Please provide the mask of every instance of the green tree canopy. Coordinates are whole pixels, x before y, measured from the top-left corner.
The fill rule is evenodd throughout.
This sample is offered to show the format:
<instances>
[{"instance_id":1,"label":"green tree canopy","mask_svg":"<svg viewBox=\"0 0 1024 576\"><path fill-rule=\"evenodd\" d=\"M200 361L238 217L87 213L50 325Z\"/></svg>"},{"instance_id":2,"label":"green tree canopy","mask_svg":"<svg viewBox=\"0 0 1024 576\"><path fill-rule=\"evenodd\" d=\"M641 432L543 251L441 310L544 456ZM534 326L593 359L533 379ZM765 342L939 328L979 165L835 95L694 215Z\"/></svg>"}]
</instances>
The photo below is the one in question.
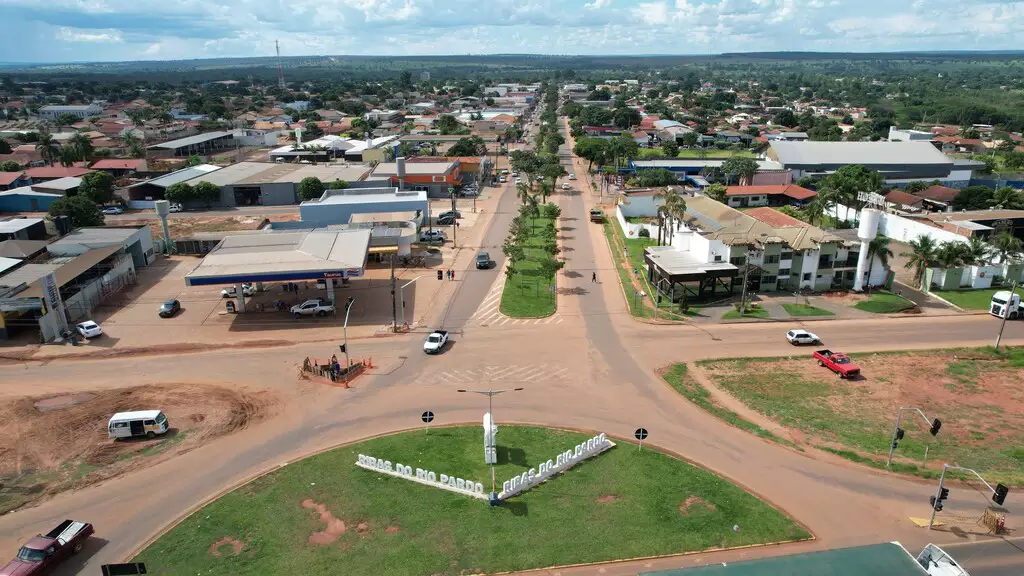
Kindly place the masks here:
<instances>
[{"instance_id":1,"label":"green tree canopy","mask_svg":"<svg viewBox=\"0 0 1024 576\"><path fill-rule=\"evenodd\" d=\"M640 112L635 109L627 106L615 110L613 114L613 119L614 125L624 130L628 129L633 126L640 124L641 120Z\"/></svg>"},{"instance_id":2,"label":"green tree canopy","mask_svg":"<svg viewBox=\"0 0 1024 576\"><path fill-rule=\"evenodd\" d=\"M993 190L987 186L979 185L973 185L962 190L952 199L952 207L956 210L980 210L990 208L993 197Z\"/></svg>"},{"instance_id":3,"label":"green tree canopy","mask_svg":"<svg viewBox=\"0 0 1024 576\"><path fill-rule=\"evenodd\" d=\"M77 193L81 195L100 205L106 204L114 199L114 179L109 173L100 171L86 173L82 178L82 182Z\"/></svg>"},{"instance_id":4,"label":"green tree canopy","mask_svg":"<svg viewBox=\"0 0 1024 576\"><path fill-rule=\"evenodd\" d=\"M196 199L205 203L208 207L215 203L220 201L221 195L220 187L211 182L202 181L193 186L193 194Z\"/></svg>"},{"instance_id":5,"label":"green tree canopy","mask_svg":"<svg viewBox=\"0 0 1024 576\"><path fill-rule=\"evenodd\" d=\"M191 167L196 166L202 163L202 158L197 155L189 155L184 165L186 167Z\"/></svg>"},{"instance_id":6,"label":"green tree canopy","mask_svg":"<svg viewBox=\"0 0 1024 576\"><path fill-rule=\"evenodd\" d=\"M727 182L731 182L735 179L738 184L743 185L749 185L760 166L754 159L746 157L734 156L725 160L722 164L721 169L727 178Z\"/></svg>"},{"instance_id":7,"label":"green tree canopy","mask_svg":"<svg viewBox=\"0 0 1024 576\"><path fill-rule=\"evenodd\" d=\"M678 175L666 169L654 169L650 170L639 170L628 182L630 186L637 187L658 187L663 186L678 185Z\"/></svg>"},{"instance_id":8,"label":"green tree canopy","mask_svg":"<svg viewBox=\"0 0 1024 576\"><path fill-rule=\"evenodd\" d=\"M444 135L452 134L457 132L461 129L461 125L458 122L455 117L449 114L441 114L437 121L436 125L441 134Z\"/></svg>"},{"instance_id":9,"label":"green tree canopy","mask_svg":"<svg viewBox=\"0 0 1024 576\"><path fill-rule=\"evenodd\" d=\"M50 216L69 216L72 226L76 227L102 226L104 222L104 217L98 205L88 198L82 195L66 196L57 199L50 207L49 212Z\"/></svg>"},{"instance_id":10,"label":"green tree canopy","mask_svg":"<svg viewBox=\"0 0 1024 576\"><path fill-rule=\"evenodd\" d=\"M304 200L313 200L321 197L326 189L323 183L319 178L313 177L306 177L300 181L298 189L299 196Z\"/></svg>"},{"instance_id":11,"label":"green tree canopy","mask_svg":"<svg viewBox=\"0 0 1024 576\"><path fill-rule=\"evenodd\" d=\"M350 187L350 185L348 181L340 179L337 179L331 183L327 187L327 189L337 190L346 189Z\"/></svg>"},{"instance_id":12,"label":"green tree canopy","mask_svg":"<svg viewBox=\"0 0 1024 576\"><path fill-rule=\"evenodd\" d=\"M193 199L196 197L192 186L185 182L180 182L168 186L165 190L165 199L170 202L184 205L188 201Z\"/></svg>"},{"instance_id":13,"label":"green tree canopy","mask_svg":"<svg viewBox=\"0 0 1024 576\"><path fill-rule=\"evenodd\" d=\"M13 151L10 145L5 139L0 139L0 154L9 154Z\"/></svg>"},{"instance_id":14,"label":"green tree canopy","mask_svg":"<svg viewBox=\"0 0 1024 576\"><path fill-rule=\"evenodd\" d=\"M589 161L588 172L594 163L600 165L607 161L610 153L610 146L607 140L596 138L578 138L573 150L576 155Z\"/></svg>"},{"instance_id":15,"label":"green tree canopy","mask_svg":"<svg viewBox=\"0 0 1024 576\"><path fill-rule=\"evenodd\" d=\"M7 172L18 172L22 170L21 165L17 162L12 160L8 160L0 163L0 171Z\"/></svg>"},{"instance_id":16,"label":"green tree canopy","mask_svg":"<svg viewBox=\"0 0 1024 576\"><path fill-rule=\"evenodd\" d=\"M446 153L446 156L482 156L487 154L486 145L482 138L478 136L462 137L453 145L449 149Z\"/></svg>"},{"instance_id":17,"label":"green tree canopy","mask_svg":"<svg viewBox=\"0 0 1024 576\"><path fill-rule=\"evenodd\" d=\"M661 142L661 148L663 155L669 158L674 158L678 156L679 151L679 147L674 138L670 138L665 140Z\"/></svg>"}]
</instances>

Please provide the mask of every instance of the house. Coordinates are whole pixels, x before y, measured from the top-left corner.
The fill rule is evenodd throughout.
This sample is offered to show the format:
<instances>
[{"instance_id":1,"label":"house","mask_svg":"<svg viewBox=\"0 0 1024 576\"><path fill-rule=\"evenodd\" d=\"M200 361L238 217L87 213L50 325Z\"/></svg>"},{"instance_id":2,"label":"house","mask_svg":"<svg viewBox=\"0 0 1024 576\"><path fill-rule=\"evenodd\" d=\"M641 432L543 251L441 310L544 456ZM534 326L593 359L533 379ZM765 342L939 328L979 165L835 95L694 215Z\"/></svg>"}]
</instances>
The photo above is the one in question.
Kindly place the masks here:
<instances>
[{"instance_id":1,"label":"house","mask_svg":"<svg viewBox=\"0 0 1024 576\"><path fill-rule=\"evenodd\" d=\"M463 176L463 180L482 182L490 179L490 176L493 169L493 161L487 156L480 157L474 156L442 157L438 156L418 156L407 158L406 163L437 162L449 162L453 160L458 160L460 165L460 171Z\"/></svg>"},{"instance_id":2,"label":"house","mask_svg":"<svg viewBox=\"0 0 1024 576\"><path fill-rule=\"evenodd\" d=\"M652 141L652 137L645 131L640 130L636 130L630 133L630 134L634 139L639 146L644 148L649 147Z\"/></svg>"},{"instance_id":3,"label":"house","mask_svg":"<svg viewBox=\"0 0 1024 576\"><path fill-rule=\"evenodd\" d=\"M900 190L892 190L885 194L885 200L887 207L895 210L910 211L919 211L924 209L925 199L905 192Z\"/></svg>"},{"instance_id":4,"label":"house","mask_svg":"<svg viewBox=\"0 0 1024 576\"><path fill-rule=\"evenodd\" d=\"M146 159L104 159L96 162L91 166L91 170L103 171L108 173L115 177L121 177L130 175L139 172L143 172L147 171Z\"/></svg>"},{"instance_id":5,"label":"house","mask_svg":"<svg viewBox=\"0 0 1024 576\"><path fill-rule=\"evenodd\" d=\"M769 133L767 137L769 141L773 140L788 141L806 141L810 138L806 132L790 131L783 131L775 133Z\"/></svg>"},{"instance_id":6,"label":"house","mask_svg":"<svg viewBox=\"0 0 1024 576\"><path fill-rule=\"evenodd\" d=\"M42 167L31 168L25 171L25 174L32 179L33 183L37 183L69 177L81 177L93 171L91 170L76 166L67 167L61 166L46 166Z\"/></svg>"},{"instance_id":7,"label":"house","mask_svg":"<svg viewBox=\"0 0 1024 576\"><path fill-rule=\"evenodd\" d=\"M406 162L405 168L404 184L400 185L402 190L425 190L431 198L446 198L450 196L449 188L454 188L462 185L461 163L457 160L448 159L440 162ZM373 170L370 177L376 179L385 178L389 180L392 185L399 185L399 180L396 162L379 163Z\"/></svg>"},{"instance_id":8,"label":"house","mask_svg":"<svg viewBox=\"0 0 1024 576\"><path fill-rule=\"evenodd\" d=\"M733 207L783 206L788 205L803 206L817 195L817 192L792 184L780 185L729 186L725 194L728 206Z\"/></svg>"},{"instance_id":9,"label":"house","mask_svg":"<svg viewBox=\"0 0 1024 576\"><path fill-rule=\"evenodd\" d=\"M47 105L40 108L38 113L41 119L52 121L65 114L73 116L77 118L84 119L101 115L103 112L103 107L96 103L85 105Z\"/></svg>"},{"instance_id":10,"label":"house","mask_svg":"<svg viewBox=\"0 0 1024 576\"><path fill-rule=\"evenodd\" d=\"M933 140L941 144L941 149L943 153L950 154L959 153L982 154L986 153L987 149L981 139L970 139L957 136L937 136Z\"/></svg>"},{"instance_id":11,"label":"house","mask_svg":"<svg viewBox=\"0 0 1024 576\"><path fill-rule=\"evenodd\" d=\"M960 192L960 190L940 185L934 185L926 189L913 194L923 199L925 207L932 210L945 211L947 207L952 205L953 200Z\"/></svg>"},{"instance_id":12,"label":"house","mask_svg":"<svg viewBox=\"0 0 1024 576\"><path fill-rule=\"evenodd\" d=\"M23 171L17 172L0 172L0 191L8 190L30 185L33 180Z\"/></svg>"},{"instance_id":13,"label":"house","mask_svg":"<svg viewBox=\"0 0 1024 576\"><path fill-rule=\"evenodd\" d=\"M752 141L754 137L749 134L731 130L718 130L714 136L714 141L723 141L731 143L744 143Z\"/></svg>"}]
</instances>

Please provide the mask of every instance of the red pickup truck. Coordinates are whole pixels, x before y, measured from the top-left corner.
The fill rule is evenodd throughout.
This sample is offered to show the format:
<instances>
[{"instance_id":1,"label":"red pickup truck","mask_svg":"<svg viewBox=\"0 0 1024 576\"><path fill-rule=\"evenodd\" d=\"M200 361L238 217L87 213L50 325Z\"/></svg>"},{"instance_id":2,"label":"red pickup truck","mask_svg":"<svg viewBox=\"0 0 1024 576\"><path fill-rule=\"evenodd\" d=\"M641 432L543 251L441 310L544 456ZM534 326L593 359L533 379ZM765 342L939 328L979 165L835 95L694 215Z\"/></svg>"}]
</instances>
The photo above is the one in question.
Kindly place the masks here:
<instances>
[{"instance_id":1,"label":"red pickup truck","mask_svg":"<svg viewBox=\"0 0 1024 576\"><path fill-rule=\"evenodd\" d=\"M827 349L815 351L812 356L817 360L819 366L825 366L840 376L840 378L851 378L860 375L860 368L845 354L833 352Z\"/></svg>"},{"instance_id":2,"label":"red pickup truck","mask_svg":"<svg viewBox=\"0 0 1024 576\"><path fill-rule=\"evenodd\" d=\"M45 535L40 535L32 538L21 547L16 557L0 570L0 576L38 576L49 573L57 566L73 554L81 550L85 541L95 531L90 523L71 520L66 520Z\"/></svg>"}]
</instances>

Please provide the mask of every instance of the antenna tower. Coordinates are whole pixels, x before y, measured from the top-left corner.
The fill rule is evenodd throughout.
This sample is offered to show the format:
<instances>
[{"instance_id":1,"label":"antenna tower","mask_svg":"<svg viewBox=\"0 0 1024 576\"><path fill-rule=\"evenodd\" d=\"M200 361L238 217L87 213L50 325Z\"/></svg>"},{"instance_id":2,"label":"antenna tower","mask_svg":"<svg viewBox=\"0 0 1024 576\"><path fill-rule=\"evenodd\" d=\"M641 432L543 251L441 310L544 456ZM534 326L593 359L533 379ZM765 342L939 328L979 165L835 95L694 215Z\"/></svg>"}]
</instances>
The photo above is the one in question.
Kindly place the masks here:
<instances>
[{"instance_id":1,"label":"antenna tower","mask_svg":"<svg viewBox=\"0 0 1024 576\"><path fill-rule=\"evenodd\" d=\"M280 54L279 43L275 39L275 48L277 57L278 79L278 88L285 89L285 84L283 76L283 69L281 61Z\"/></svg>"}]
</instances>

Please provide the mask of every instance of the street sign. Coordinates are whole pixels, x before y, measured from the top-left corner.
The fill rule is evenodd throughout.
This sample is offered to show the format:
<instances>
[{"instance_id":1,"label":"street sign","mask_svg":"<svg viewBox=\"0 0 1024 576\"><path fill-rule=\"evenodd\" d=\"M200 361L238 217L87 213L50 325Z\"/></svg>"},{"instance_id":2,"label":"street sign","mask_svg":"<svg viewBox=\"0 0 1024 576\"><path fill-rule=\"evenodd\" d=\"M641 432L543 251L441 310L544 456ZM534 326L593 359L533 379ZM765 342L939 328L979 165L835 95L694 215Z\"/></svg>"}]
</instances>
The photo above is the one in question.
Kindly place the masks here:
<instances>
[{"instance_id":1,"label":"street sign","mask_svg":"<svg viewBox=\"0 0 1024 576\"><path fill-rule=\"evenodd\" d=\"M429 411L425 411L421 416L422 421L425 423L429 423L434 419L434 415L433 412Z\"/></svg>"},{"instance_id":2,"label":"street sign","mask_svg":"<svg viewBox=\"0 0 1024 576\"><path fill-rule=\"evenodd\" d=\"M634 435L639 441L639 446L638 451L642 450L643 440L648 437L648 432L646 428L639 428L635 431Z\"/></svg>"}]
</instances>

